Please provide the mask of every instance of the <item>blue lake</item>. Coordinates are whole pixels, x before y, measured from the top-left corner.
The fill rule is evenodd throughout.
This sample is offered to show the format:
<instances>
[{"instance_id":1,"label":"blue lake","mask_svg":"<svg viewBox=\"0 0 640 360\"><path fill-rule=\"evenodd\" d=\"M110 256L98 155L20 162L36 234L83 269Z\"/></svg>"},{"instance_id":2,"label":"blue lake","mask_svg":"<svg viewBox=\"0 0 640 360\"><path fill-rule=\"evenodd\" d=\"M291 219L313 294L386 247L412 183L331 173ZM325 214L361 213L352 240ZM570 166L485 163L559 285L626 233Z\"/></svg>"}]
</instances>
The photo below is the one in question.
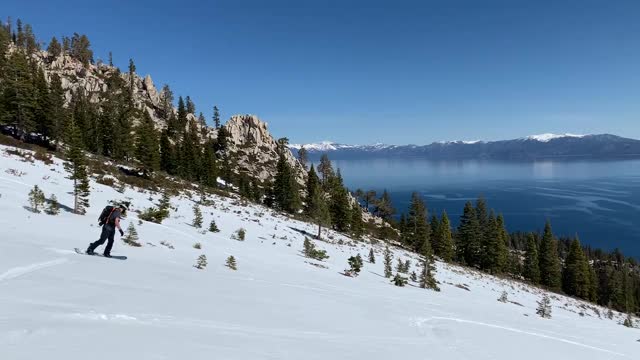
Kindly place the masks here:
<instances>
[{"instance_id":1,"label":"blue lake","mask_svg":"<svg viewBox=\"0 0 640 360\"><path fill-rule=\"evenodd\" d=\"M504 215L509 231L541 230L546 219L550 219L556 235L578 235L583 243L609 250L619 247L626 255L640 256L640 160L604 161L553 161L517 162L474 161L379 160L334 160L334 166L341 169L346 184L352 191L358 188L380 190L386 189L390 192L396 208L403 211L407 208L411 193L416 190L424 197L431 213L446 210L456 227L465 202L483 196L495 211Z\"/></svg>"}]
</instances>

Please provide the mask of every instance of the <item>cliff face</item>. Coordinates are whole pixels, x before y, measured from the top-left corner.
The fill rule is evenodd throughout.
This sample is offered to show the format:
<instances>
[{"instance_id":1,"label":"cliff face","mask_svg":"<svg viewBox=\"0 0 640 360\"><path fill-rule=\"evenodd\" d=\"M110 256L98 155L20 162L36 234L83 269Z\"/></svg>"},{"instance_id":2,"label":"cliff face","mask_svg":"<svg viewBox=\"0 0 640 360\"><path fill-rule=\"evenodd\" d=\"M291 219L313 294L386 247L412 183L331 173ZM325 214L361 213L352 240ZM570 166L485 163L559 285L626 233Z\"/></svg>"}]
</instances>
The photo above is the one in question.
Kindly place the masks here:
<instances>
[{"instance_id":1,"label":"cliff face","mask_svg":"<svg viewBox=\"0 0 640 360\"><path fill-rule=\"evenodd\" d=\"M224 126L229 133L229 150L238 156L238 164L241 169L247 171L260 180L268 180L272 178L275 173L275 168L279 157L278 152L278 146L277 142L267 129L267 123L262 121L256 115L233 115ZM294 170L297 175L297 179L300 184L304 184L304 180L307 172L287 148L285 152L285 157Z\"/></svg>"},{"instance_id":2,"label":"cliff face","mask_svg":"<svg viewBox=\"0 0 640 360\"><path fill-rule=\"evenodd\" d=\"M246 171L254 177L264 181L270 181L275 176L276 166L278 159L277 142L267 129L267 124L254 115L233 115L224 126L229 133L228 142L229 150L234 157L238 161L239 171ZM47 81L50 81L54 73L60 77L67 104L71 100L72 92L82 89L91 102L99 102L101 93L107 91L108 87L107 78L119 72L116 67L101 63L91 64L86 67L79 61L64 53L52 59L46 51L40 51L33 54L32 58L44 70ZM150 75L142 76L135 74L131 77L128 73L120 72L120 76L127 85L133 83L133 100L136 107L149 113L154 121L157 129L164 129L167 125L164 119L159 116L163 100L163 95L156 87ZM203 142L207 138L215 139L218 133L216 129L199 123L195 114L187 114L188 122L195 122L200 129L201 138ZM298 183L303 184L307 172L290 152L286 151L285 156L297 175Z\"/></svg>"}]
</instances>

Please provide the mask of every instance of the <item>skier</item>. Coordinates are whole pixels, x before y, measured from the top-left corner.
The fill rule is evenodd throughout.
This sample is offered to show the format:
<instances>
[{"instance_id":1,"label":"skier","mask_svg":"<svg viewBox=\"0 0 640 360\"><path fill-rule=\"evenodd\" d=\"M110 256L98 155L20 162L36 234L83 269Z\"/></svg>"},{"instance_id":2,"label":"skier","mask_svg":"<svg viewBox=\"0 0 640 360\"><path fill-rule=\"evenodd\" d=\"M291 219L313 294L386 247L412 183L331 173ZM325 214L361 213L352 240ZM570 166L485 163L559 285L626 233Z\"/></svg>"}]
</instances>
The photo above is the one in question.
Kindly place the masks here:
<instances>
[{"instance_id":1,"label":"skier","mask_svg":"<svg viewBox=\"0 0 640 360\"><path fill-rule=\"evenodd\" d=\"M128 209L127 203L122 203L114 207L112 206L106 206L99 218L99 225L102 225L102 231L99 240L90 244L85 253L89 255L94 255L94 250L106 241L108 241L107 245L103 254L106 257L111 257L110 253L113 246L116 227L119 231L121 236L125 234L120 225L120 216L125 214Z\"/></svg>"}]
</instances>

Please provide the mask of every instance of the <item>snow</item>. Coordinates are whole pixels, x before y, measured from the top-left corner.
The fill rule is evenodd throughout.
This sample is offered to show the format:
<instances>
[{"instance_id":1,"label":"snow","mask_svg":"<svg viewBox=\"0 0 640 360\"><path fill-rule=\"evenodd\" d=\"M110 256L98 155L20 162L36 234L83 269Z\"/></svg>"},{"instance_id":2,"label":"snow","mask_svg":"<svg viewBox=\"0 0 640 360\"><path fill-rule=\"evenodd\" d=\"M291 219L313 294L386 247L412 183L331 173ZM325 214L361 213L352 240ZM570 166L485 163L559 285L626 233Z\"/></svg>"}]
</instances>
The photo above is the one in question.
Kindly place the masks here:
<instances>
[{"instance_id":1,"label":"snow","mask_svg":"<svg viewBox=\"0 0 640 360\"><path fill-rule=\"evenodd\" d=\"M545 134L532 135L528 136L522 139L529 140L533 140L541 142L548 142L555 139L568 137L573 138L581 138L587 135L580 135L568 133L563 134L543 133Z\"/></svg>"},{"instance_id":2,"label":"snow","mask_svg":"<svg viewBox=\"0 0 640 360\"><path fill-rule=\"evenodd\" d=\"M376 245L376 265L366 262L359 278L342 277L349 256L359 253L365 258L371 245L326 231L333 239L314 242L331 256L322 263L302 257L303 232L315 233L316 227L286 217L257 205L245 205L239 200L212 196L213 206L201 207L206 227L213 218L222 232L214 234L191 227L193 201L186 196L172 197L172 205L177 208L163 224L139 223L134 210L148 207L161 196L128 187L124 194L92 181L91 207L85 216L74 215L63 209L57 217L26 210L28 190L37 183L49 197L54 192L63 206L72 206L71 184L58 160L52 165L26 162L5 152L7 147L0 147L0 355L3 360L32 359L174 359L178 358L249 359L388 359L411 358L452 359L635 359L639 351L640 330L621 327L622 315L617 313L612 321L603 316L606 310L561 296L552 295L553 319L542 319L534 314L541 290L443 263L437 263L441 292L423 290L414 285L401 288L393 286L383 276L382 245ZM128 247L117 234L113 254L128 256L124 261L74 254L73 247L84 248L98 236L97 218L105 203L115 199L130 199L133 206L123 224L135 223L140 236L141 248ZM209 264L203 271L192 267L199 255L205 253ZM417 258L394 247L394 258L411 259L413 271ZM241 227L247 230L246 241L231 240L231 234ZM238 271L232 271L223 265L230 254L237 258ZM503 290L508 292L509 304L496 301ZM202 243L202 250L193 249L194 242ZM160 244L168 241L175 250Z\"/></svg>"}]
</instances>

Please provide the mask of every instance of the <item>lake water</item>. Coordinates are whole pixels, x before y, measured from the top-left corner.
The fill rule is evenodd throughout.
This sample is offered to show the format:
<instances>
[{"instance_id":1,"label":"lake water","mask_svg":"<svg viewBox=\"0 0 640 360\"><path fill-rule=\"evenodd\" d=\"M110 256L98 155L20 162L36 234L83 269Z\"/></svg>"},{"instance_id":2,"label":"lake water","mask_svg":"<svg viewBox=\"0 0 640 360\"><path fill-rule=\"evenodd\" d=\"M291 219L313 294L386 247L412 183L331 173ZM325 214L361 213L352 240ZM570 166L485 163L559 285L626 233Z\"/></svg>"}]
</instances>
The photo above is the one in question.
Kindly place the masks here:
<instances>
[{"instance_id":1,"label":"lake water","mask_svg":"<svg viewBox=\"0 0 640 360\"><path fill-rule=\"evenodd\" d=\"M626 255L640 256L640 160L608 161L546 161L524 162L466 161L388 160L334 160L334 166L341 169L346 185L352 190L359 188L381 190L386 188L392 196L396 209L406 210L412 192L417 191L424 197L431 213L446 210L456 227L466 200L474 200L482 194L490 207L503 214L509 231L540 230L544 225L545 219L550 219L556 235L578 235L583 243L609 250L619 247Z\"/></svg>"}]
</instances>

